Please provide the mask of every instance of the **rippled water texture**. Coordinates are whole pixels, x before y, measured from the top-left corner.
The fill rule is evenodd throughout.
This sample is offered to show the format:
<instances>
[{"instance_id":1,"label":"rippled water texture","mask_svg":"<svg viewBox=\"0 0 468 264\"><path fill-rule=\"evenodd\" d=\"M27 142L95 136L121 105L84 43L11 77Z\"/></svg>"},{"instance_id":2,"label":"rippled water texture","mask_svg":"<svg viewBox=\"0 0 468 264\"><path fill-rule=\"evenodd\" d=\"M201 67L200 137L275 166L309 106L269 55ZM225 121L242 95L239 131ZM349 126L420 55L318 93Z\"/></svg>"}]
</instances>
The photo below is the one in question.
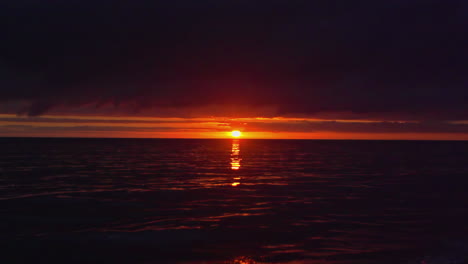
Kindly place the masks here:
<instances>
[{"instance_id":1,"label":"rippled water texture","mask_svg":"<svg viewBox=\"0 0 468 264\"><path fill-rule=\"evenodd\" d=\"M4 139L0 140L0 202L2 245L0 263L266 263L467 263L468 257L468 179L468 142L381 141L231 140L102 139Z\"/></svg>"}]
</instances>

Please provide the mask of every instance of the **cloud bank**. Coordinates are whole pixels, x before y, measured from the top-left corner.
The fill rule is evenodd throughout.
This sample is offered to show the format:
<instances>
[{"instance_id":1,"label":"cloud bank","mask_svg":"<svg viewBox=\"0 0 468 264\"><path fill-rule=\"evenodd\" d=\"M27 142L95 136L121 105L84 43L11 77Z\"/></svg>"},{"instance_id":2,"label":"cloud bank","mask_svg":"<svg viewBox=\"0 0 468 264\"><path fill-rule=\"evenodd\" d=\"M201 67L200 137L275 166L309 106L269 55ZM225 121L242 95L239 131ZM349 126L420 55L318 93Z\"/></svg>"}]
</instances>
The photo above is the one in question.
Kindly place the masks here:
<instances>
[{"instance_id":1,"label":"cloud bank","mask_svg":"<svg viewBox=\"0 0 468 264\"><path fill-rule=\"evenodd\" d=\"M0 5L0 28L3 38L0 44L0 110L4 113L17 113L34 116L53 111L72 112L82 108L87 113L98 113L109 109L137 115L162 116L181 116L193 110L196 116L317 116L340 112L345 117L436 121L468 119L468 108L465 100L468 96L468 18L466 2L453 0L313 1L244 1L181 0L167 1L67 1L5 0ZM166 109L185 109L170 112Z\"/></svg>"}]
</instances>

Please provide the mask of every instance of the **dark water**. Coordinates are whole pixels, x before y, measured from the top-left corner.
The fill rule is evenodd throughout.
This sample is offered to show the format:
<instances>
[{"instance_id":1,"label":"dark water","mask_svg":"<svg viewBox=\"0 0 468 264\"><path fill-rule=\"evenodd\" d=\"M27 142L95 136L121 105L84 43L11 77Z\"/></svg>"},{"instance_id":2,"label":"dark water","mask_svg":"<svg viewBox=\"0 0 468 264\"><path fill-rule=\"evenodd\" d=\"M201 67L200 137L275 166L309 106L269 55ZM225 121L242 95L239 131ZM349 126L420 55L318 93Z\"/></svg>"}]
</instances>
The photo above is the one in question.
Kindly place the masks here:
<instances>
[{"instance_id":1,"label":"dark water","mask_svg":"<svg viewBox=\"0 0 468 264\"><path fill-rule=\"evenodd\" d=\"M14 139L2 138L0 142L0 223L1 245L0 263L290 263L468 263L468 142L380 141L309 141L287 140L179 140L125 139Z\"/></svg>"}]
</instances>

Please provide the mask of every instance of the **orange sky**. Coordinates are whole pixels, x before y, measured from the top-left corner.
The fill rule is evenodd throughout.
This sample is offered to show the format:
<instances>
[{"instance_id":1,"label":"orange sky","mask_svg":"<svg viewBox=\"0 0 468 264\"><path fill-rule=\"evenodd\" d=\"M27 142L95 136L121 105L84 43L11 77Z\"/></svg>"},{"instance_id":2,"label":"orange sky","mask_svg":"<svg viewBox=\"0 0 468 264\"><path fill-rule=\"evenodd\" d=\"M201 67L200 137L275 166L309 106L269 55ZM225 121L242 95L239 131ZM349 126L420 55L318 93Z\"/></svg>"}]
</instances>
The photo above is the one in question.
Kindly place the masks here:
<instances>
[{"instance_id":1,"label":"orange sky","mask_svg":"<svg viewBox=\"0 0 468 264\"><path fill-rule=\"evenodd\" d=\"M362 139L411 140L468 140L468 133L461 131L448 132L443 130L437 131L417 132L410 130L418 127L418 123L413 121L398 121L386 122L375 120L332 120L304 118L171 118L137 117L76 116L48 115L40 117L21 117L9 114L1 114L0 119L0 136L7 137L23 136L28 137L96 137L151 138L230 138L232 130L237 129L243 132L242 138L279 139ZM466 126L464 122L457 122L456 126ZM374 129L383 125L385 129ZM404 126L408 126L412 129L405 130Z\"/></svg>"}]
</instances>

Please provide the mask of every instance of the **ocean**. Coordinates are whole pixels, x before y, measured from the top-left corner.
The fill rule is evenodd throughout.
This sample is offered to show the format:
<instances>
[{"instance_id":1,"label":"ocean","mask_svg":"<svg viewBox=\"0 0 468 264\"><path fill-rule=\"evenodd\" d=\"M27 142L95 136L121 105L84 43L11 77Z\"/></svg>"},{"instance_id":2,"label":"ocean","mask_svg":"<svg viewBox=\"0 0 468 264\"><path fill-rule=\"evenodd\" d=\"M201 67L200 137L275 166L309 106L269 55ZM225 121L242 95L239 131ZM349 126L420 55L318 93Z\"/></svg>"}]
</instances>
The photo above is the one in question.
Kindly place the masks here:
<instances>
[{"instance_id":1,"label":"ocean","mask_svg":"<svg viewBox=\"0 0 468 264\"><path fill-rule=\"evenodd\" d=\"M0 138L0 252L0 263L175 263L190 264L235 263L239 264L282 263L340 263L468 264L468 142L452 141L349 141L315 140L183 139L81 139L49 138Z\"/></svg>"}]
</instances>

